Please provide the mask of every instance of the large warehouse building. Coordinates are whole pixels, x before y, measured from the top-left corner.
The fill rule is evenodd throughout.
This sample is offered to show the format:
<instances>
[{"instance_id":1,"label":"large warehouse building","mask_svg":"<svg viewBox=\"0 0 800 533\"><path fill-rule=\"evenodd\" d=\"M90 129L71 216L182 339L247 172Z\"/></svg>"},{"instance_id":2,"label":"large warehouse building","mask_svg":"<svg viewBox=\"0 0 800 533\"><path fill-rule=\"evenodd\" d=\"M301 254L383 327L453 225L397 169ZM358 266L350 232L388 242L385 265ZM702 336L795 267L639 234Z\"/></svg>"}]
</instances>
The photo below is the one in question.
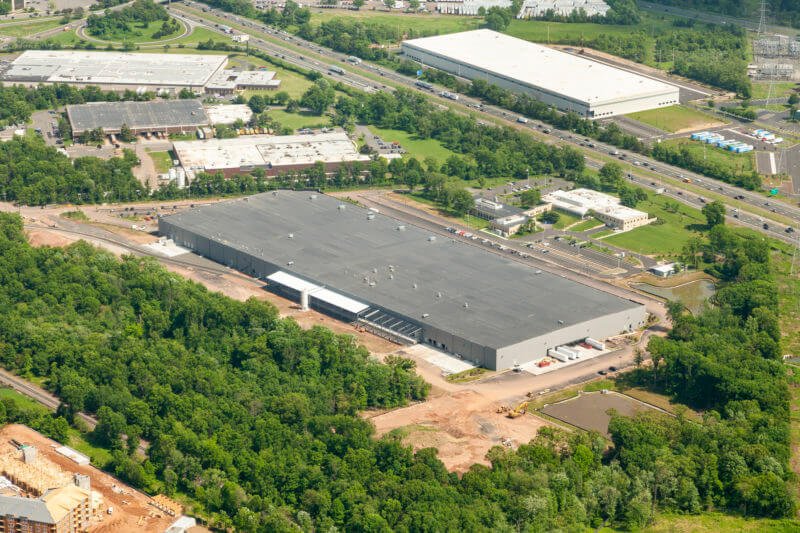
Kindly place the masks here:
<instances>
[{"instance_id":1,"label":"large warehouse building","mask_svg":"<svg viewBox=\"0 0 800 533\"><path fill-rule=\"evenodd\" d=\"M224 69L228 59L226 55L162 54L112 52L66 50L27 50L15 59L5 70L0 70L0 81L30 86L53 83L65 83L78 86L97 86L104 90L148 92L176 94L184 88L200 94L207 92L214 93L255 88L274 89L279 86L279 81L274 79L274 73L265 71L233 71Z\"/></svg>"},{"instance_id":2,"label":"large warehouse building","mask_svg":"<svg viewBox=\"0 0 800 533\"><path fill-rule=\"evenodd\" d=\"M620 69L486 29L402 41L402 51L405 56L426 66L433 67L469 79L480 79L514 92L528 94L563 111L572 111L588 118L602 118L673 105L679 102L679 87Z\"/></svg>"},{"instance_id":3,"label":"large warehouse building","mask_svg":"<svg viewBox=\"0 0 800 533\"><path fill-rule=\"evenodd\" d=\"M422 229L326 195L293 191L276 191L193 209L158 220L161 234L205 257L265 280L271 290L396 340L427 343L490 369L505 369L543 357L548 349L590 337L600 339L642 326L647 316L643 305L533 268L514 260L443 236L435 236Z\"/></svg>"},{"instance_id":4,"label":"large warehouse building","mask_svg":"<svg viewBox=\"0 0 800 533\"><path fill-rule=\"evenodd\" d=\"M66 110L73 134L77 136L87 131L102 129L105 134L119 134L122 126L126 125L134 134L145 133L193 133L198 127L210 125L210 120L200 100L157 100L145 102L100 102L66 106Z\"/></svg>"},{"instance_id":5,"label":"large warehouse building","mask_svg":"<svg viewBox=\"0 0 800 533\"><path fill-rule=\"evenodd\" d=\"M175 141L174 151L183 168L188 171L221 172L228 177L244 172L249 172L257 168L265 169L266 175L274 176L280 173L306 169L319 161L324 165L326 172L332 172L342 163L369 162L369 156L359 153L355 144L343 131L308 135L271 136L267 135L250 135L227 139L211 139L200 141Z\"/></svg>"}]
</instances>

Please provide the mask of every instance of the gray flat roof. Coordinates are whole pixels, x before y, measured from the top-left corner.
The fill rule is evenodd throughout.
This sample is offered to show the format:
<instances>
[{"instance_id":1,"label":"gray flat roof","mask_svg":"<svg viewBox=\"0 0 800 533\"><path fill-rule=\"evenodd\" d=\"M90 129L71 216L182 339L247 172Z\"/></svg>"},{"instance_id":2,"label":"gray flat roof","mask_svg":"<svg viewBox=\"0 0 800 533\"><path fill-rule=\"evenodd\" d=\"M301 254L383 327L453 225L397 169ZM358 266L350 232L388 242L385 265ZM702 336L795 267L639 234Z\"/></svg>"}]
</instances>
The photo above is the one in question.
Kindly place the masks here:
<instances>
[{"instance_id":1,"label":"gray flat roof","mask_svg":"<svg viewBox=\"0 0 800 533\"><path fill-rule=\"evenodd\" d=\"M191 99L187 100L158 100L147 102L101 102L67 106L66 110L73 130L79 132L98 128L113 129L118 129L124 124L133 129L142 128L158 128L180 126L194 126L209 125L210 121L200 101Z\"/></svg>"},{"instance_id":2,"label":"gray flat roof","mask_svg":"<svg viewBox=\"0 0 800 533\"><path fill-rule=\"evenodd\" d=\"M204 86L212 76L227 63L227 55L158 54L99 51L58 50L27 50L15 59L1 77L6 81L14 81L94 84L92 85L117 84L139 86Z\"/></svg>"},{"instance_id":3,"label":"gray flat roof","mask_svg":"<svg viewBox=\"0 0 800 533\"><path fill-rule=\"evenodd\" d=\"M415 49L435 55L453 62L465 64L501 77L567 97L592 106L648 96L674 94L677 98L678 90L676 86L618 68L563 52L487 29L479 29L457 33L427 37L403 41L403 47Z\"/></svg>"},{"instance_id":4,"label":"gray flat roof","mask_svg":"<svg viewBox=\"0 0 800 533\"><path fill-rule=\"evenodd\" d=\"M500 348L565 327L640 306L639 304L549 273L536 274L536 270L517 261L441 235L430 241L431 232L381 214L368 219L369 210L339 200L330 196L306 192L278 191L196 208L164 218L166 222L278 265L280 269L322 284L358 300L371 303L488 347Z\"/></svg>"}]
</instances>

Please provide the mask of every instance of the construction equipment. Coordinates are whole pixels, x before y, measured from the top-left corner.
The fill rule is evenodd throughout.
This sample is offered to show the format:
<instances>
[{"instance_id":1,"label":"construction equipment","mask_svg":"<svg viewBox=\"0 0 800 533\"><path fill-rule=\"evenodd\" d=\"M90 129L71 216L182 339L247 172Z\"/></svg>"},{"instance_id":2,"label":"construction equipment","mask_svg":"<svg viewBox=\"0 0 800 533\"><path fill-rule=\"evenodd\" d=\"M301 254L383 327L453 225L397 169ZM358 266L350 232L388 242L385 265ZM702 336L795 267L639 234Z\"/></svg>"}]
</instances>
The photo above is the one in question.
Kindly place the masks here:
<instances>
[{"instance_id":1,"label":"construction equipment","mask_svg":"<svg viewBox=\"0 0 800 533\"><path fill-rule=\"evenodd\" d=\"M510 409L510 407L506 405L502 405L497 408L496 413L500 414L501 413L507 413Z\"/></svg>"},{"instance_id":2,"label":"construction equipment","mask_svg":"<svg viewBox=\"0 0 800 533\"><path fill-rule=\"evenodd\" d=\"M513 419L521 416L525 414L527 410L529 403L528 401L524 401L515 407L514 409L507 412L506 416Z\"/></svg>"}]
</instances>

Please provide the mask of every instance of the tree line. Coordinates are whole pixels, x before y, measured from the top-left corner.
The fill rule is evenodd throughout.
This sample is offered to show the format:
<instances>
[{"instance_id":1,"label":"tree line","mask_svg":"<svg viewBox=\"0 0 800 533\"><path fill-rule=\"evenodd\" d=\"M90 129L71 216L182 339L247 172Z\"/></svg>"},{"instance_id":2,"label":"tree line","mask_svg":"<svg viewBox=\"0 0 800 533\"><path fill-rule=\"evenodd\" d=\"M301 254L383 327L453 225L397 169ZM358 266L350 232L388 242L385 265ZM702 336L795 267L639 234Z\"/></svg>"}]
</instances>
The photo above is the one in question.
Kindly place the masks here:
<instances>
[{"instance_id":1,"label":"tree line","mask_svg":"<svg viewBox=\"0 0 800 533\"><path fill-rule=\"evenodd\" d=\"M729 15L736 18L745 18L758 17L758 3L749 2L745 0L654 0L654 3L681 8L686 8ZM769 15L777 24L790 25L794 27L800 27L800 0L778 0L770 3Z\"/></svg>"}]
</instances>

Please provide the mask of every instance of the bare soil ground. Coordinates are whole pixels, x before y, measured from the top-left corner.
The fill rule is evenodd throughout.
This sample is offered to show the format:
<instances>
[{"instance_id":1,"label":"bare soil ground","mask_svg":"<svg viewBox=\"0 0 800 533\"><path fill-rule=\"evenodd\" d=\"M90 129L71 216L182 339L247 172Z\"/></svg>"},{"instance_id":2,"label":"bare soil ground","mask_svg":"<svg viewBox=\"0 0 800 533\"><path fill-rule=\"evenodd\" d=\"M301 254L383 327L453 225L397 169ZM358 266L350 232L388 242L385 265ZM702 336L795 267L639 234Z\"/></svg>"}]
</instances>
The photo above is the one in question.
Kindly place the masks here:
<instances>
[{"instance_id":1,"label":"bare soil ground","mask_svg":"<svg viewBox=\"0 0 800 533\"><path fill-rule=\"evenodd\" d=\"M99 520L88 529L92 532L162 532L176 519L166 515L151 505L152 499L143 493L137 491L111 476L92 466L82 466L55 452L55 448L60 444L23 425L12 424L0 429L0 445L7 446L10 439L36 446L41 454L61 468L65 472L86 474L91 478L91 489L102 493L104 505L98 515ZM113 512L110 516L105 510L113 506Z\"/></svg>"},{"instance_id":2,"label":"bare soil ground","mask_svg":"<svg viewBox=\"0 0 800 533\"><path fill-rule=\"evenodd\" d=\"M492 401L474 390L462 390L455 392L439 391L438 395L424 402L371 417L379 437L394 430L403 437L403 442L412 446L416 450L429 447L437 448L441 459L449 471L465 472L474 463L488 464L486 453L492 447L507 442L514 447L530 441L547 422L535 416L525 416L515 419L510 419L491 408Z\"/></svg>"}]
</instances>

